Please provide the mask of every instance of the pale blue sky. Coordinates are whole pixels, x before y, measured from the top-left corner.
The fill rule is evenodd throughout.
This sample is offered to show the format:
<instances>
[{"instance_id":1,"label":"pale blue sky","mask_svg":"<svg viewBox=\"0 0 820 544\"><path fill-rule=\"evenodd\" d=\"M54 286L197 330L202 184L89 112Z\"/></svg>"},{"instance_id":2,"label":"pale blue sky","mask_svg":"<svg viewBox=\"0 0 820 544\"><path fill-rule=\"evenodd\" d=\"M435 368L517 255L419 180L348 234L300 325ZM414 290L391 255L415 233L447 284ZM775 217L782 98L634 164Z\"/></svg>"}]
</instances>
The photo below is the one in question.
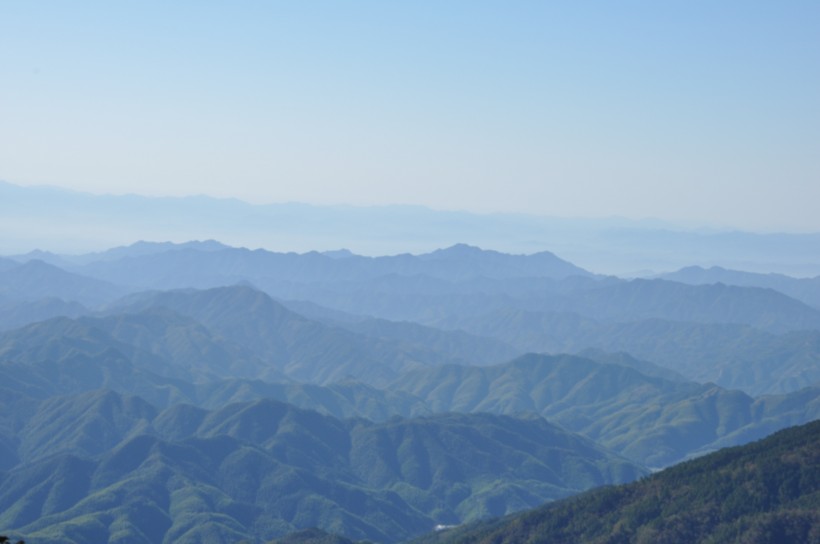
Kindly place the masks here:
<instances>
[{"instance_id":1,"label":"pale blue sky","mask_svg":"<svg viewBox=\"0 0 820 544\"><path fill-rule=\"evenodd\" d=\"M762 230L820 230L820 2L781 1L557 2L494 1L87 2L0 0L0 179L23 185L47 184L98 193L231 196L258 203L293 201L323 204L422 204L439 209L518 212L564 216L654 218Z\"/></svg>"}]
</instances>

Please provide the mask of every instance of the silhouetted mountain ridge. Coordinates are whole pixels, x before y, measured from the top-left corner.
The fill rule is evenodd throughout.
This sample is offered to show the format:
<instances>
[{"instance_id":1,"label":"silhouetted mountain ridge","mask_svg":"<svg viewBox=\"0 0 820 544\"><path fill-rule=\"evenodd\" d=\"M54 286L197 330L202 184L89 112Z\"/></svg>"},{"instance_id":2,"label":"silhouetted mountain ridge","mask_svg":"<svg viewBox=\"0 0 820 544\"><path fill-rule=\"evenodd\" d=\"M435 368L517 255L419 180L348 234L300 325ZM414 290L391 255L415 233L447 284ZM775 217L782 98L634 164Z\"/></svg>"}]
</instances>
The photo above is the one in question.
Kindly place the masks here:
<instances>
[{"instance_id":1,"label":"silhouetted mountain ridge","mask_svg":"<svg viewBox=\"0 0 820 544\"><path fill-rule=\"evenodd\" d=\"M675 272L663 274L661 278L695 285L721 283L730 285L762 287L774 289L816 308L820 307L820 276L809 278L795 278L781 274L765 274L731 270L722 267L714 266L707 269L699 266L687 266Z\"/></svg>"},{"instance_id":2,"label":"silhouetted mountain ridge","mask_svg":"<svg viewBox=\"0 0 820 544\"><path fill-rule=\"evenodd\" d=\"M47 298L60 298L68 302L77 302L87 305L96 306L113 300L125 294L126 290L107 282L72 273L39 260L33 260L5 269L0 272L0 294L19 300L33 300Z\"/></svg>"}]
</instances>

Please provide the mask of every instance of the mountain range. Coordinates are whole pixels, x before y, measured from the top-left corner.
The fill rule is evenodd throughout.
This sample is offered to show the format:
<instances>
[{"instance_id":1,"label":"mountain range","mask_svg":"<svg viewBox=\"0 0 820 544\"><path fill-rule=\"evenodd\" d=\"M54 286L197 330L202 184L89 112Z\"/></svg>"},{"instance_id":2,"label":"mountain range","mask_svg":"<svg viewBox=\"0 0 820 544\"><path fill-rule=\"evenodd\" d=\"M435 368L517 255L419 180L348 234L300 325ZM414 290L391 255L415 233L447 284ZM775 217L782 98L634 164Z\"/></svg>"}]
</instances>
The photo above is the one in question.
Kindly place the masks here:
<instances>
[{"instance_id":1,"label":"mountain range","mask_svg":"<svg viewBox=\"0 0 820 544\"><path fill-rule=\"evenodd\" d=\"M816 308L820 307L820 276L809 278L795 278L782 274L768 273L768 274L731 270L716 266L707 269L699 266L689 266L673 272L660 275L659 278L695 285L722 283L730 285L760 287L774 289L806 303Z\"/></svg>"},{"instance_id":2,"label":"mountain range","mask_svg":"<svg viewBox=\"0 0 820 544\"><path fill-rule=\"evenodd\" d=\"M0 261L0 530L34 542L265 542L314 525L327 532L296 533L308 539L344 538L396 542L445 526L506 515L603 485L629 482L657 470L817 419L820 412L820 313L810 300L810 281L781 277L772 285L753 274L715 283L692 277L630 280L594 274L547 252L515 256L461 244L418 255L363 257L348 251L284 253L236 248L211 242L146 243L78 256L35 252Z\"/></svg>"},{"instance_id":3,"label":"mountain range","mask_svg":"<svg viewBox=\"0 0 820 544\"><path fill-rule=\"evenodd\" d=\"M460 211L444 211L415 206L354 207L350 206L315 206L297 203L255 205L237 200L196 196L176 198L156 198L133 195L97 195L43 186L22 186L0 181L0 215L13 227L0 237L2 253L24 253L35 247L74 254L92 252L141 240L167 240L171 235L178 244L204 237L220 239L234 246L279 248L283 251L334 250L345 247L366 255L385 255L398 248L419 254L460 242L516 253L533 253L547 247L584 267L599 272L633 275L641 270L668 271L694 264L764 272L774 271L799 276L817 276L820 265L816 250L820 241L818 234L764 234L734 231L727 228L699 230L655 220L591 219L531 216L520 214L478 214Z\"/></svg>"},{"instance_id":4,"label":"mountain range","mask_svg":"<svg viewBox=\"0 0 820 544\"><path fill-rule=\"evenodd\" d=\"M360 332L382 319L381 331L367 333L372 338L389 340L385 321L406 321L462 334L467 331L482 349L452 353L481 363L500 362L526 352L578 352L590 348L627 352L675 370L690 379L713 382L753 394L790 392L817 381L817 350L810 331L820 328L820 310L770 288L718 284L689 285L667 280L626 280L592 275L548 253L525 256L506 255L461 245L423 255L370 258L351 255L285 254L229 248L215 242L181 244L143 244L74 259L69 271L33 260L7 269L7 295L0 303L6 310L0 325L9 328L56 315L75 317L113 303L117 295L148 287L210 287L240 284L259 287L287 306L325 324ZM49 273L26 274L23 266ZM392 325L394 332L409 326ZM405 265L410 273L396 273ZM55 256L52 262L69 262ZM77 272L99 274L94 278Z\"/></svg>"},{"instance_id":5,"label":"mountain range","mask_svg":"<svg viewBox=\"0 0 820 544\"><path fill-rule=\"evenodd\" d=\"M392 542L430 529L435 525L504 514L601 484L628 481L646 473L642 468L539 418L448 414L408 420L394 419L378 424L359 419L340 420L271 400L232 404L210 411L179 403L162 412L136 397L125 397L110 391L96 391L45 401L18 434L18 452L28 460L0 476L0 523L36 542L128 541L133 542L193 542L268 537L299 527L319 525L358 537Z\"/></svg>"},{"instance_id":6,"label":"mountain range","mask_svg":"<svg viewBox=\"0 0 820 544\"><path fill-rule=\"evenodd\" d=\"M213 408L221 401L246 401L270 396L339 417L359 416L373 419L450 412L536 413L599 442L644 465L664 466L696 453L758 437L778 428L816 418L818 388L813 386L798 392L756 398L711 384L697 384L656 366L625 356L615 358L593 353L589 357L530 355L505 363L482 367L454 355L453 341L443 353L425 344L430 335L422 334L415 345L409 339L379 338L336 327L295 314L259 291L239 286L201 291L174 291L130 296L99 317L57 318L0 335L0 371L4 373L8 399L32 403L57 395L71 395L104 387L139 396L162 407L182 401ZM457 346L469 344L461 334L453 334ZM788 399L799 396L803 400L797 410ZM392 324L395 334L403 325Z\"/></svg>"}]
</instances>

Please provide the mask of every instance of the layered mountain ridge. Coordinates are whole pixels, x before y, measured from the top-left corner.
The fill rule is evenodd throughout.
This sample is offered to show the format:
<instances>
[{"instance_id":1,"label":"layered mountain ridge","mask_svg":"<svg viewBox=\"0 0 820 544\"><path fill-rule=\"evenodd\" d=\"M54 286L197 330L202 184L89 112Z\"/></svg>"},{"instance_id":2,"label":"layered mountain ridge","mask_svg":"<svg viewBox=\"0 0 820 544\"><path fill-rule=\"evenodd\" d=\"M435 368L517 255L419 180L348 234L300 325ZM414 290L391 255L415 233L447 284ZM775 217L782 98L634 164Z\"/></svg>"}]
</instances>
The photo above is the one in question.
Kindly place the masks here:
<instances>
[{"instance_id":1,"label":"layered mountain ridge","mask_svg":"<svg viewBox=\"0 0 820 544\"><path fill-rule=\"evenodd\" d=\"M81 257L39 253L0 262L0 375L0 530L45 542L263 542L312 525L348 538L395 542L432 529L514 512L600 485L629 481L657 469L816 419L820 410L820 310L768 285L688 284L664 279L628 280L591 274L549 253L513 256L461 244L427 254L372 258L347 252L287 254L236 249L211 241L185 244L142 244Z\"/></svg>"}]
</instances>

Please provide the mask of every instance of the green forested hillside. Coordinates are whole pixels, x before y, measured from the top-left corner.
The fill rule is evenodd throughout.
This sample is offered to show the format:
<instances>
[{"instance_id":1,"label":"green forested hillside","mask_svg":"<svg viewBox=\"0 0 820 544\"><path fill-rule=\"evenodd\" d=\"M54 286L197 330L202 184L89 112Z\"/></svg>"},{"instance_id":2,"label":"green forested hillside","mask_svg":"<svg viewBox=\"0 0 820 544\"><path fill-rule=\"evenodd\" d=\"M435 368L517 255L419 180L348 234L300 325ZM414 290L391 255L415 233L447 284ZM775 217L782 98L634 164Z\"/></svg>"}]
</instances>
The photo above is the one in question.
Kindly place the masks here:
<instances>
[{"instance_id":1,"label":"green forested hillside","mask_svg":"<svg viewBox=\"0 0 820 544\"><path fill-rule=\"evenodd\" d=\"M12 436L40 402L53 396L72 395L103 388L136 395L161 408L181 401L213 409L231 402L276 398L339 417L361 416L380 421L395 415L410 416L449 411L505 413L534 412L591 438L636 461L651 466L664 466L705 450L755 439L784 426L805 422L820 413L820 389L811 388L799 393L800 402L792 402L788 396L754 398L718 387L647 376L633 368L569 356L528 356L507 364L485 367L446 365L424 367L401 376L389 389L379 389L349 380L323 386L289 382L248 349L189 318L153 306L141 313L112 315L102 318L56 319L0 335L0 402L8 408L0 416L0 431ZM320 334L309 351L324 349L321 360L328 366L345 365L345 351L335 360L332 344L324 344ZM629 358L620 357L624 364L642 366ZM229 377L257 374L269 379ZM265 304L273 301L260 293Z\"/></svg>"},{"instance_id":2,"label":"green forested hillside","mask_svg":"<svg viewBox=\"0 0 820 544\"><path fill-rule=\"evenodd\" d=\"M19 456L24 460L0 475L0 526L39 543L133 542L138 543L228 541L269 539L296 529L315 526L351 537L391 542L423 533L440 523L451 524L519 510L602 484L631 481L647 471L579 436L568 433L538 417L514 418L504 416L451 414L374 423L361 419L341 420L270 400L228 405L213 412L180 403L160 413L145 402L107 391L47 401L19 435Z\"/></svg>"},{"instance_id":3,"label":"green forested hillside","mask_svg":"<svg viewBox=\"0 0 820 544\"><path fill-rule=\"evenodd\" d=\"M5 425L18 429L40 402L54 396L71 395L107 388L123 393L137 395L162 408L180 401L213 408L234 402L273 398L341 417L359 416L382 421L394 415L418 415L430 412L421 400L405 392L381 390L355 381L338 382L325 386L292 382L267 367L246 350L214 335L188 318L165 312L146 311L145 313L113 316L102 320L87 318L80 320L57 319L35 324L0 336L0 433ZM229 373L247 374L249 365L258 365L256 371L268 379L231 377ZM146 349L138 348L124 341L136 343Z\"/></svg>"},{"instance_id":4,"label":"green forested hillside","mask_svg":"<svg viewBox=\"0 0 820 544\"><path fill-rule=\"evenodd\" d=\"M739 391L726 390L711 384L673 381L647 376L631 368L601 363L575 356L527 355L509 363L488 367L441 366L409 373L392 387L424 399L432 411L486 412L503 413L536 412L574 432L583 434L632 459L653 467L665 466L684 459L693 453L746 442L787 426L806 422L820 416L820 389L810 388L799 393L800 402L789 401L799 394L753 398Z\"/></svg>"},{"instance_id":5,"label":"green forested hillside","mask_svg":"<svg viewBox=\"0 0 820 544\"><path fill-rule=\"evenodd\" d=\"M686 542L778 544L789 543L811 543L820 541L820 421L802 426L786 429L756 443L720 451L699 459L675 466L633 484L604 488L491 523L440 532L416 542L444 544L513 544L545 542L560 544L649 543L682 543Z\"/></svg>"},{"instance_id":6,"label":"green forested hillside","mask_svg":"<svg viewBox=\"0 0 820 544\"><path fill-rule=\"evenodd\" d=\"M311 528L297 531L271 541L266 544L354 544L354 542L346 538L336 535L328 533L319 529Z\"/></svg>"},{"instance_id":7,"label":"green forested hillside","mask_svg":"<svg viewBox=\"0 0 820 544\"><path fill-rule=\"evenodd\" d=\"M424 345L439 353L448 355L454 360L461 360L468 364L475 364L479 365L506 362L523 352L503 342L489 337L470 334L461 330L447 331L410 322L396 322L380 319L363 319L352 322L340 323L342 327L357 333L372 337L392 340L411 345Z\"/></svg>"}]
</instances>

